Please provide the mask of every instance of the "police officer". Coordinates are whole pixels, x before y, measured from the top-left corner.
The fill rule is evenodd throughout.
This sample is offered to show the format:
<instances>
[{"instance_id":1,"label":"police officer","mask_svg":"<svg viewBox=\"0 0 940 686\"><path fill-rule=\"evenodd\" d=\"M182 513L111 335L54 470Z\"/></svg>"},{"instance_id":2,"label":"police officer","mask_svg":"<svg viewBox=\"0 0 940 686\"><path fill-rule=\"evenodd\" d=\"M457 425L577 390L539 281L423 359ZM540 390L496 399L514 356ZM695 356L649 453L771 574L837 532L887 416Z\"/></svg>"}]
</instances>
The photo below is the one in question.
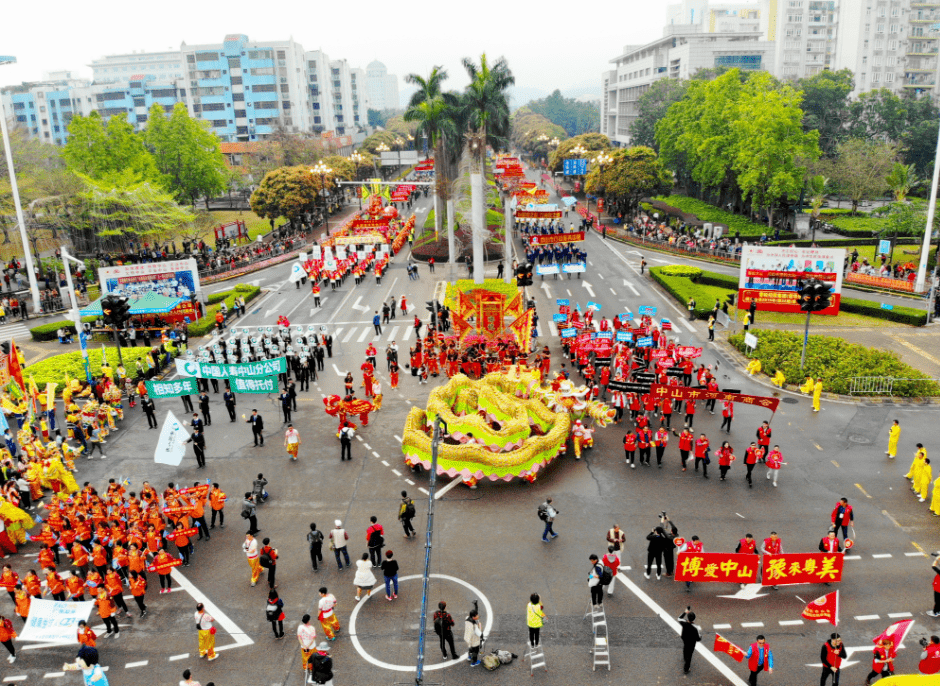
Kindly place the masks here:
<instances>
[{"instance_id":1,"label":"police officer","mask_svg":"<svg viewBox=\"0 0 940 686\"><path fill-rule=\"evenodd\" d=\"M236 404L236 398L234 393L228 387L223 396L223 401L230 417L230 422L236 422L236 414L235 410Z\"/></svg>"},{"instance_id":2,"label":"police officer","mask_svg":"<svg viewBox=\"0 0 940 686\"><path fill-rule=\"evenodd\" d=\"M143 411L147 417L149 429L157 429L157 421L155 417L155 405L152 399L146 394L141 396L141 405Z\"/></svg>"},{"instance_id":3,"label":"police officer","mask_svg":"<svg viewBox=\"0 0 940 686\"><path fill-rule=\"evenodd\" d=\"M205 468L205 439L202 430L202 426L195 428L194 432L187 442L193 443L193 446L198 468Z\"/></svg>"}]
</instances>

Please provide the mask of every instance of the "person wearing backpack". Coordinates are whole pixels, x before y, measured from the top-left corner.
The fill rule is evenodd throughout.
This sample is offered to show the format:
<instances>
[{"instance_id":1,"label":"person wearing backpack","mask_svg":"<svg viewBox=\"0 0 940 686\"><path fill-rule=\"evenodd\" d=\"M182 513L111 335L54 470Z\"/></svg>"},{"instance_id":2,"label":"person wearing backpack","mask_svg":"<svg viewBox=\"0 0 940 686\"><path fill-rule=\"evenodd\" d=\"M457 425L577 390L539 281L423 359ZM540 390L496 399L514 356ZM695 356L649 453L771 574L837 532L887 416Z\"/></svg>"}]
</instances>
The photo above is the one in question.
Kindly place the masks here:
<instances>
[{"instance_id":1,"label":"person wearing backpack","mask_svg":"<svg viewBox=\"0 0 940 686\"><path fill-rule=\"evenodd\" d=\"M601 607L603 602L603 594L604 586L612 581L612 576L609 570L599 563L599 558L593 554L588 557L591 564L591 568L588 578L588 582L591 598L592 609Z\"/></svg>"},{"instance_id":2,"label":"person wearing backpack","mask_svg":"<svg viewBox=\"0 0 940 686\"><path fill-rule=\"evenodd\" d=\"M322 532L316 529L316 523L310 523L310 531L307 535L307 540L309 544L311 562L314 571L318 571L318 562L322 563L322 546L324 539Z\"/></svg>"},{"instance_id":3,"label":"person wearing backpack","mask_svg":"<svg viewBox=\"0 0 940 686\"><path fill-rule=\"evenodd\" d=\"M433 617L433 624L435 633L439 636L441 648L444 660L448 660L447 649L448 644L451 652L451 659L457 659L456 651L454 642L453 631L454 621L452 617L446 610L446 602L441 600L438 604L438 610Z\"/></svg>"},{"instance_id":4,"label":"person wearing backpack","mask_svg":"<svg viewBox=\"0 0 940 686\"><path fill-rule=\"evenodd\" d=\"M381 555L384 544L384 528L379 523L378 525L376 516L371 516L370 521L371 525L367 528L366 535L370 561L372 566L377 568L381 566Z\"/></svg>"},{"instance_id":5,"label":"person wearing backpack","mask_svg":"<svg viewBox=\"0 0 940 686\"><path fill-rule=\"evenodd\" d=\"M610 545L607 552L601 560L605 570L609 570L611 582L607 584L607 596L613 596L615 588L614 579L619 572L621 560L620 556L617 552L615 546Z\"/></svg>"},{"instance_id":6,"label":"person wearing backpack","mask_svg":"<svg viewBox=\"0 0 940 686\"><path fill-rule=\"evenodd\" d=\"M270 591L277 587L275 582L276 574L276 567L278 554L276 549L270 547L270 538L267 537L262 540L262 547L260 552L259 563L261 567L268 570L268 576L267 578Z\"/></svg>"},{"instance_id":7,"label":"person wearing backpack","mask_svg":"<svg viewBox=\"0 0 940 686\"><path fill-rule=\"evenodd\" d=\"M307 683L319 684L327 686L332 686L333 682L333 661L329 654L329 644L323 641L317 648L315 653L311 657L309 662L310 672L310 676Z\"/></svg>"},{"instance_id":8,"label":"person wearing backpack","mask_svg":"<svg viewBox=\"0 0 940 686\"><path fill-rule=\"evenodd\" d=\"M543 533L542 540L545 544L549 542L549 536L553 539L558 537L558 534L554 532L553 527L554 519L559 513L552 505L553 499L549 496L539 507L537 512L539 519L545 522L545 528Z\"/></svg>"},{"instance_id":9,"label":"person wearing backpack","mask_svg":"<svg viewBox=\"0 0 940 686\"><path fill-rule=\"evenodd\" d=\"M276 590L272 589L269 591L266 608L266 620L270 622L276 639L281 639L285 637L283 622L284 624L285 615L283 611L283 600L279 596Z\"/></svg>"},{"instance_id":10,"label":"person wearing backpack","mask_svg":"<svg viewBox=\"0 0 940 686\"><path fill-rule=\"evenodd\" d=\"M469 613L465 623L465 628L464 639L468 646L468 661L472 668L481 664L479 654L482 644L483 629L479 619L479 612L475 607Z\"/></svg>"},{"instance_id":11,"label":"person wearing backpack","mask_svg":"<svg viewBox=\"0 0 940 686\"><path fill-rule=\"evenodd\" d=\"M694 624L696 617L695 613L691 611L691 607L688 605L686 609L678 618L681 629L681 638L683 645L684 673L688 674L690 670L692 657L695 650L696 643L702 640L701 626Z\"/></svg>"},{"instance_id":12,"label":"person wearing backpack","mask_svg":"<svg viewBox=\"0 0 940 686\"><path fill-rule=\"evenodd\" d=\"M398 517L402 524L405 537L409 538L412 536L416 536L416 532L412 524L412 520L416 514L415 502L410 498L405 490L401 491L402 500L399 512Z\"/></svg>"}]
</instances>

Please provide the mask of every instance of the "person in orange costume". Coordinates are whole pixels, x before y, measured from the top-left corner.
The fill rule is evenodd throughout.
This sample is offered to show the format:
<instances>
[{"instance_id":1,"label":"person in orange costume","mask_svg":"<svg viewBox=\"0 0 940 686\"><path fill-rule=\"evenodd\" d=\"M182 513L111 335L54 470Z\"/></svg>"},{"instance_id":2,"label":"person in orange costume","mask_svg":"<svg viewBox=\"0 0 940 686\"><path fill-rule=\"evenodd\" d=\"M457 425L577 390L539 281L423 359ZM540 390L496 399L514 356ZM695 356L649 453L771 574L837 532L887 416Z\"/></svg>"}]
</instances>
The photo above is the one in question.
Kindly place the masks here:
<instances>
[{"instance_id":1,"label":"person in orange costume","mask_svg":"<svg viewBox=\"0 0 940 686\"><path fill-rule=\"evenodd\" d=\"M135 601L140 611L140 617L143 618L148 613L144 598L147 587L147 579L142 574L132 570L130 573L130 588Z\"/></svg>"},{"instance_id":2,"label":"person in orange costume","mask_svg":"<svg viewBox=\"0 0 940 686\"><path fill-rule=\"evenodd\" d=\"M158 552L154 558L153 564L156 568L160 581L160 593L170 593L172 585L170 574L171 568L162 568L160 567L173 561L172 556L164 549Z\"/></svg>"},{"instance_id":3,"label":"person in orange costume","mask_svg":"<svg viewBox=\"0 0 940 686\"><path fill-rule=\"evenodd\" d=\"M77 639L80 645L86 646L90 648L96 648L97 636L93 630L87 626L87 622L83 620L79 622L77 630Z\"/></svg>"},{"instance_id":4,"label":"person in orange costume","mask_svg":"<svg viewBox=\"0 0 940 686\"><path fill-rule=\"evenodd\" d=\"M31 602L31 596L26 591L22 584L21 584L17 586L15 593L15 611L18 616L20 616L24 624L26 623Z\"/></svg>"},{"instance_id":5,"label":"person in orange costume","mask_svg":"<svg viewBox=\"0 0 940 686\"><path fill-rule=\"evenodd\" d=\"M106 636L113 636L118 637L120 634L120 630L116 620L113 616L116 608L113 601L109 596L105 588L99 589L97 597L95 601L100 617L104 623L107 630Z\"/></svg>"},{"instance_id":6,"label":"person in orange costume","mask_svg":"<svg viewBox=\"0 0 940 686\"><path fill-rule=\"evenodd\" d=\"M107 572L105 579L105 588L118 609L117 615L118 617L122 611L125 615L129 614L126 603L123 598L123 583L121 577L112 569Z\"/></svg>"},{"instance_id":7,"label":"person in orange costume","mask_svg":"<svg viewBox=\"0 0 940 686\"><path fill-rule=\"evenodd\" d=\"M77 569L73 574L66 579L66 584L70 599L74 602L84 602L84 595L86 588L84 573Z\"/></svg>"}]
</instances>

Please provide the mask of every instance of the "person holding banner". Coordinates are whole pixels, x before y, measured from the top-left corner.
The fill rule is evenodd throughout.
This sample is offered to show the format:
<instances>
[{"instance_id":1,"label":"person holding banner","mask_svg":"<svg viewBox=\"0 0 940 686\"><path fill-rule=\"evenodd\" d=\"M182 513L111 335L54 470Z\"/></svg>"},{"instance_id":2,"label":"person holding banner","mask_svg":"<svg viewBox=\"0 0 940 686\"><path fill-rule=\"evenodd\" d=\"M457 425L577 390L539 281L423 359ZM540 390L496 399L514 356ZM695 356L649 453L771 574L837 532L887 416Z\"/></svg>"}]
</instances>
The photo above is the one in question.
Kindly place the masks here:
<instances>
[{"instance_id":1,"label":"person holding banner","mask_svg":"<svg viewBox=\"0 0 940 686\"><path fill-rule=\"evenodd\" d=\"M748 668L750 673L748 682L750 686L757 686L757 677L760 672L766 670L768 674L772 673L774 663L773 654L769 645L763 635L758 635L755 643L750 645L745 656L748 661Z\"/></svg>"},{"instance_id":2,"label":"person holding banner","mask_svg":"<svg viewBox=\"0 0 940 686\"><path fill-rule=\"evenodd\" d=\"M847 655L845 647L839 634L837 633L832 633L829 640L824 643L820 651L820 657L822 664L822 673L820 679L820 686L824 686L831 675L833 686L839 686L840 669L842 661Z\"/></svg>"}]
</instances>

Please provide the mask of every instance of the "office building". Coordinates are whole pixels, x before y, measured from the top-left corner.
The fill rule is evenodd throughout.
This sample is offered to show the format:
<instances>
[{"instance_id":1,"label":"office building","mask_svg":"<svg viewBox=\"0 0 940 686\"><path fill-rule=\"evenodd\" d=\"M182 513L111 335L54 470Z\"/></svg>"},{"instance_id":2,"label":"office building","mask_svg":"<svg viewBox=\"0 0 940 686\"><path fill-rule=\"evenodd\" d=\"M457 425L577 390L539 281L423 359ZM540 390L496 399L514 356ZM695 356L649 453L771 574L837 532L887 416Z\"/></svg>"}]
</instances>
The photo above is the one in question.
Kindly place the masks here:
<instances>
[{"instance_id":1,"label":"office building","mask_svg":"<svg viewBox=\"0 0 940 686\"><path fill-rule=\"evenodd\" d=\"M243 34L227 35L222 43L199 45L182 44L179 51L110 55L92 61L93 80L76 78L69 72L58 72L43 80L0 89L0 97L16 125L24 127L31 136L60 145L66 142L68 121L77 114L87 115L96 110L105 118L123 113L138 130L146 125L149 109L157 102L169 111L178 102L184 103L192 116L207 121L223 142L245 142L263 139L278 128L298 132L351 137L357 143L366 136L368 100L365 71L350 67L345 60L331 60L321 51L306 51L297 41L253 41Z\"/></svg>"},{"instance_id":2,"label":"office building","mask_svg":"<svg viewBox=\"0 0 940 686\"><path fill-rule=\"evenodd\" d=\"M371 109L380 110L396 110L400 108L399 97L398 79L396 75L388 74L386 66L376 59L366 67L367 90Z\"/></svg>"}]
</instances>

